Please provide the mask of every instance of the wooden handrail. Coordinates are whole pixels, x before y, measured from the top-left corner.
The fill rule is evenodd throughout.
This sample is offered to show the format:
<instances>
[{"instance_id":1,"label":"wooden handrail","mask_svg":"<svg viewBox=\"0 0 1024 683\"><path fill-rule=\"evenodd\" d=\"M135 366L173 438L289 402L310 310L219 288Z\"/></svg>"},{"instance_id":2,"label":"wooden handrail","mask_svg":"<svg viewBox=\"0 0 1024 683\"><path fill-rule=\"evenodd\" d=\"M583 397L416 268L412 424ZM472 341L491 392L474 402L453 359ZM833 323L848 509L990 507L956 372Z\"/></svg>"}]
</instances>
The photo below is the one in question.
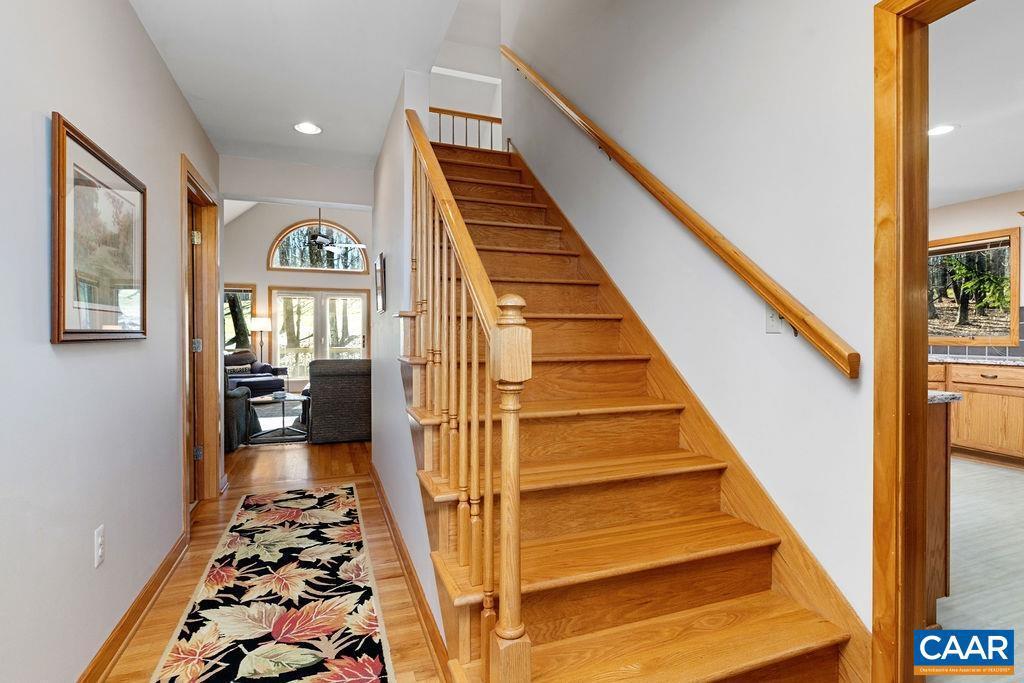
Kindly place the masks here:
<instances>
[{"instance_id":1,"label":"wooden handrail","mask_svg":"<svg viewBox=\"0 0 1024 683\"><path fill-rule=\"evenodd\" d=\"M506 45L501 45L501 52L515 67L610 157L631 175L673 215L708 247L817 349L849 378L857 378L859 374L860 354L813 313L647 169L602 129L545 80Z\"/></svg>"},{"instance_id":2,"label":"wooden handrail","mask_svg":"<svg viewBox=\"0 0 1024 683\"><path fill-rule=\"evenodd\" d=\"M458 110L436 107L429 107L429 112L444 115L486 121L499 124L502 123L502 118L489 115L466 112Z\"/></svg>"},{"instance_id":3,"label":"wooden handrail","mask_svg":"<svg viewBox=\"0 0 1024 683\"><path fill-rule=\"evenodd\" d=\"M476 311L487 339L491 338L496 327L499 313L497 297L437 158L417 113L411 109L406 109L406 116L414 146L422 163L430 190L434 196L462 269L462 280L474 302Z\"/></svg>"}]
</instances>

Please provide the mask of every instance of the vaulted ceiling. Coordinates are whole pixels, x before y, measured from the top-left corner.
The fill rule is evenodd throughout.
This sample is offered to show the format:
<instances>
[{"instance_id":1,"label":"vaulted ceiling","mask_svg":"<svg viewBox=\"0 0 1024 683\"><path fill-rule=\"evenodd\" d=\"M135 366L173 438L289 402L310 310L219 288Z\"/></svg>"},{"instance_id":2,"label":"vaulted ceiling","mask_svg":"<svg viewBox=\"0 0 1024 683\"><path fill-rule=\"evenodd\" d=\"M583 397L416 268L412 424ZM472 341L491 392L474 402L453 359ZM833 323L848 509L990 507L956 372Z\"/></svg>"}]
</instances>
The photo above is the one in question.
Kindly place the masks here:
<instances>
[{"instance_id":1,"label":"vaulted ceiling","mask_svg":"<svg viewBox=\"0 0 1024 683\"><path fill-rule=\"evenodd\" d=\"M454 14L458 0L215 0L131 0L133 7L217 150L222 154L352 168L373 168L405 69L429 71ZM293 131L294 123L309 120L322 127L323 134L308 136Z\"/></svg>"}]
</instances>

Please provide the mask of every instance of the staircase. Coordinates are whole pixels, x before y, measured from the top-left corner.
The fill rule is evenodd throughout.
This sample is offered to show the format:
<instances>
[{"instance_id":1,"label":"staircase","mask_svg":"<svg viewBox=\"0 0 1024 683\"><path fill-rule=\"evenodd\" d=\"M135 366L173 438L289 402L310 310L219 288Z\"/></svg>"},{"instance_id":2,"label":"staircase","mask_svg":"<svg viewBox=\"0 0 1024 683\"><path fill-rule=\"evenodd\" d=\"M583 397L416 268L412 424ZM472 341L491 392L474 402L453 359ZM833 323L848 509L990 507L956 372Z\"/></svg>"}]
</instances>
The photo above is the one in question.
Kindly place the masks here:
<instances>
[{"instance_id":1,"label":"staircase","mask_svg":"<svg viewBox=\"0 0 1024 683\"><path fill-rule=\"evenodd\" d=\"M499 406L486 378L480 385L475 373L466 393L478 402L467 426L465 400L455 420L427 407L438 383L427 379L433 353L415 354L424 311L407 313L405 370L422 487L453 680L618 681L792 680L809 681L861 680L862 632L854 658L848 616L844 627L808 608L814 597L793 585L805 581L833 587L770 501L761 505L778 534L728 511L743 505L743 496L723 493L723 486L757 488L748 500L768 500L745 465L729 456L730 447L600 265L517 154L435 143L430 145L503 312L511 293L526 301L521 314L532 337L531 378L522 383L517 414L519 491L502 487L501 439L489 429L493 418L477 411ZM520 560L516 615L525 626L528 675L503 669L488 640L500 605L485 577L502 559L486 540L500 534L498 519L482 541L476 531L489 495L498 501L510 491L518 526ZM460 464L456 443L442 456L440 442L471 429L470 453L480 451L478 420L484 431L483 469ZM466 285L455 275L457 285L445 306L454 332L474 323L474 311L454 308ZM487 362L474 355L467 364L473 370ZM780 552L792 544L790 559L780 562ZM826 610L842 614L834 599ZM489 558L473 561L477 549Z\"/></svg>"}]
</instances>

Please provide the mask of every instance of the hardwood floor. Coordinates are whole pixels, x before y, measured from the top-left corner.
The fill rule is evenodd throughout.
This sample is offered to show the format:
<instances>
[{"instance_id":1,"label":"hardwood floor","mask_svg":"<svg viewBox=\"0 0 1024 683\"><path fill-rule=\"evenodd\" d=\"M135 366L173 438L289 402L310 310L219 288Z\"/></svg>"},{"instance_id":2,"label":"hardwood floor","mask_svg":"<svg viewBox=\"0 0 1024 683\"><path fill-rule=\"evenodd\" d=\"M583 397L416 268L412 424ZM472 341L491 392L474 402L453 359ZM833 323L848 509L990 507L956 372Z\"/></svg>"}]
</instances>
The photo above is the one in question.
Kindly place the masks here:
<instances>
[{"instance_id":1,"label":"hardwood floor","mask_svg":"<svg viewBox=\"0 0 1024 683\"><path fill-rule=\"evenodd\" d=\"M331 483L356 483L361 506L363 529L371 557L397 681L403 683L439 680L392 537L387 528L380 501L370 477L370 445L366 443L320 445L289 444L248 447L227 456L225 466L229 484L227 491L218 499L201 503L194 513L191 546L117 662L107 680L115 683L148 681L167 645L211 555L243 494Z\"/></svg>"}]
</instances>

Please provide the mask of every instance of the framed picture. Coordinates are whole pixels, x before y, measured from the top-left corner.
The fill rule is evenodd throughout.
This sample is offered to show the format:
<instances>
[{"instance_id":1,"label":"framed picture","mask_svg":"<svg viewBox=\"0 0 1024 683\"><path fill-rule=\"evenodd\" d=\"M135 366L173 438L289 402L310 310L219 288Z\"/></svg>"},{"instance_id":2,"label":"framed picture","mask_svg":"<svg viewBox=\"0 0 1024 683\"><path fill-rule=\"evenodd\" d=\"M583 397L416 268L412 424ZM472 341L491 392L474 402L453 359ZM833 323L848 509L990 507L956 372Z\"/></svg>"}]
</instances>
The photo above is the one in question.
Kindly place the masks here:
<instances>
[{"instance_id":1,"label":"framed picture","mask_svg":"<svg viewBox=\"0 0 1024 683\"><path fill-rule=\"evenodd\" d=\"M58 113L52 113L52 281L51 342L55 344L78 341L142 339L146 337L146 186Z\"/></svg>"},{"instance_id":2,"label":"framed picture","mask_svg":"<svg viewBox=\"0 0 1024 683\"><path fill-rule=\"evenodd\" d=\"M375 260L374 265L376 305L376 309L378 313L384 313L386 310L386 275L385 256L381 251Z\"/></svg>"}]
</instances>

